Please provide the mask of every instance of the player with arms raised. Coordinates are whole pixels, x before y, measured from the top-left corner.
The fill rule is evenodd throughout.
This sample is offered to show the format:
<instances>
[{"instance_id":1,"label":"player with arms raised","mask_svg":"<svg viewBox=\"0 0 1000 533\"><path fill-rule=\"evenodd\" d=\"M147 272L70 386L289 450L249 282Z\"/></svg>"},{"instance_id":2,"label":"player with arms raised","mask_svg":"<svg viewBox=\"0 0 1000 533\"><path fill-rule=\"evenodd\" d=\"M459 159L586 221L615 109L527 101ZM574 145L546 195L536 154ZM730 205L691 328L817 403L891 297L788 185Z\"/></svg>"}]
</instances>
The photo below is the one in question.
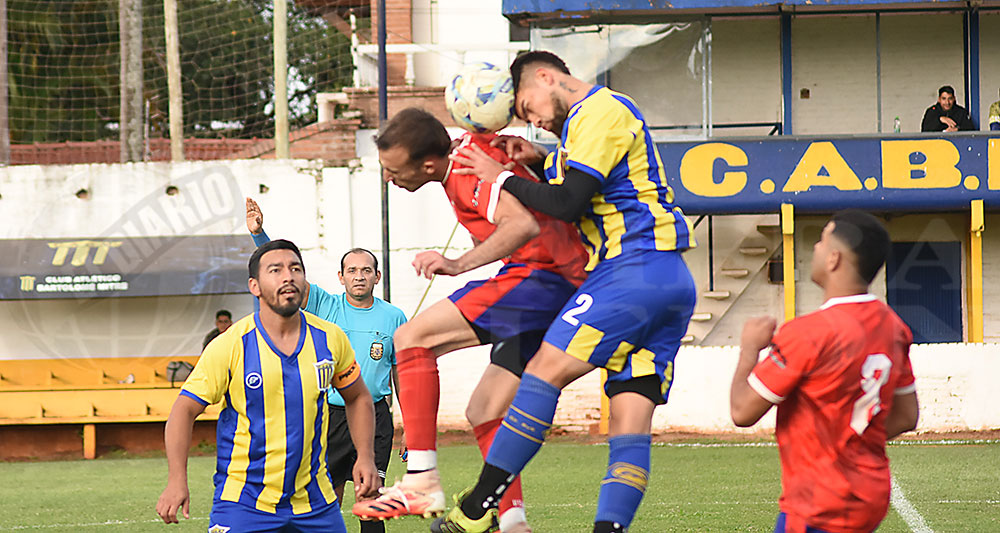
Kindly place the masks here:
<instances>
[{"instance_id":1,"label":"player with arms raised","mask_svg":"<svg viewBox=\"0 0 1000 533\"><path fill-rule=\"evenodd\" d=\"M408 472L397 485L383 490L382 498L357 504L352 511L359 516L380 519L409 515L431 516L445 511L445 501L436 466L437 414L440 390L436 358L460 348L492 343L491 363L474 391L466 413L481 448L485 454L516 389L526 361L534 354L547 327L585 278L586 255L571 225L525 208L513 196L490 183L457 172L461 168L447 159L453 144L443 125L433 115L412 107L398 112L375 138L386 181L413 192L432 180L441 183L460 222L476 241L474 248L454 260L432 250L418 254L412 263L420 276L457 275L501 259L506 263L493 278L473 282L425 310L397 330L394 338L400 382L400 405L409 451ZM500 507L500 531L528 531L517 480ZM501 165L510 162L502 150L490 146L493 134L464 134L460 146L477 146ZM513 172L529 180L537 180L521 165L512 165Z\"/></svg>"},{"instance_id":2,"label":"player with arms raised","mask_svg":"<svg viewBox=\"0 0 1000 533\"><path fill-rule=\"evenodd\" d=\"M825 303L817 311L785 323L775 335L775 320L769 317L749 319L742 334L740 358L731 387L731 414L736 425L745 427L755 424L773 405L778 403L776 433L782 465L782 486L776 532L803 533L871 532L887 514L890 496L890 474L885 441L915 428L919 414L914 378L908 355L912 334L905 324L887 305L868 293L868 287L885 261L891 240L879 221L867 213L851 210L834 214L814 247L810 276L824 291ZM767 347L767 356L758 362L758 353Z\"/></svg>"}]
</instances>

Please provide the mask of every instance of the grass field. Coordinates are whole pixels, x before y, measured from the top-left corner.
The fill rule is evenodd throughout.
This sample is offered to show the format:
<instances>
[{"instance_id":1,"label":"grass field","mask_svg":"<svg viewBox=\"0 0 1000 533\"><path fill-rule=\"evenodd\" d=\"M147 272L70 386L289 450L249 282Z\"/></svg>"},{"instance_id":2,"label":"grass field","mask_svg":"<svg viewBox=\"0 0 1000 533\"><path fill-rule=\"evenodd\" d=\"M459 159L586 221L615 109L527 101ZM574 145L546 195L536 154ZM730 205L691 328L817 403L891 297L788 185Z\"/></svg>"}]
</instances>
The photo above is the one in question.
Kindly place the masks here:
<instances>
[{"instance_id":1,"label":"grass field","mask_svg":"<svg viewBox=\"0 0 1000 533\"><path fill-rule=\"evenodd\" d=\"M121 457L84 461L0 463L0 531L12 531L205 532L212 494L211 478L215 457L203 456L190 458L192 518L172 527L159 523L153 508L167 476L164 457L131 458ZM635 533L682 532L772 532L780 487L777 449L771 446L694 445L654 446L652 482L630 532ZM907 502L892 507L879 532L1000 532L1000 442L956 445L907 444L890 446L893 473ZM588 532L596 505L597 482L604 474L607 446L549 442L524 474L529 518L536 532ZM439 453L446 491L453 493L473 481L482 460L474 446L446 446ZM427 522L415 518L389 522L389 533L426 532ZM358 531L357 521L345 514L350 532ZM402 472L400 464L391 465L390 480ZM347 497L345 507L349 508L353 498Z\"/></svg>"}]
</instances>

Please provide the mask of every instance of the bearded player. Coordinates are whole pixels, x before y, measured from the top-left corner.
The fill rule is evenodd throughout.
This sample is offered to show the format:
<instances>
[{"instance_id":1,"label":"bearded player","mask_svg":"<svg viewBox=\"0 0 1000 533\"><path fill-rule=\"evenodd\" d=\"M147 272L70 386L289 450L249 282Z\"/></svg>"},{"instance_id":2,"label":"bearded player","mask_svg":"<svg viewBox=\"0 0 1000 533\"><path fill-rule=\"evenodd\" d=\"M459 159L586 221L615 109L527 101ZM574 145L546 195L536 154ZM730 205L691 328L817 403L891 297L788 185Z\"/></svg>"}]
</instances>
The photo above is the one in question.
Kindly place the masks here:
<instances>
[{"instance_id":1,"label":"bearded player","mask_svg":"<svg viewBox=\"0 0 1000 533\"><path fill-rule=\"evenodd\" d=\"M394 116L375 139L386 180L411 192L432 181L441 182L459 221L470 232L476 245L457 259L449 259L434 251L420 252L412 263L418 274L429 278L436 274L454 276L502 259L505 264L495 277L473 282L425 310L397 330L394 338L400 382L400 406L409 449L408 472L395 486L384 489L382 498L357 504L352 511L359 516L378 519L409 515L434 516L445 511L445 500L437 470L436 445L439 386L436 358L460 348L492 343L491 362L472 395L466 413L483 453L488 449L517 388L526 362L538 348L545 330L585 278L586 255L571 225L527 209L508 193L473 176L456 174L457 165L448 160L453 144L443 125L432 114L410 107ZM519 481L515 482L499 506L501 531L529 531L524 513ZM503 165L511 161L501 150L490 146L493 134L465 134L459 146L478 145ZM537 180L530 171L517 164L512 171L525 178Z\"/></svg>"}]
</instances>

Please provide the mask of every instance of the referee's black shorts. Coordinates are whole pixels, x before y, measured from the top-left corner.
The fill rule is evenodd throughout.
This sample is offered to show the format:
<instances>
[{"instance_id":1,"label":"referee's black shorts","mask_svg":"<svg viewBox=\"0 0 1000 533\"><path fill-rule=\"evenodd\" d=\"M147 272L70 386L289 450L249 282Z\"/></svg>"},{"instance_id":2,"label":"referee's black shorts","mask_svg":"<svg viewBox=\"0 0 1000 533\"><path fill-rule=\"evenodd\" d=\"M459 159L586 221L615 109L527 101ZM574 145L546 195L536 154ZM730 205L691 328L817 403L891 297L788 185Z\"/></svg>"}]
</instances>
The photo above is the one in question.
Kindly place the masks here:
<instances>
[{"instance_id":1,"label":"referee's black shorts","mask_svg":"<svg viewBox=\"0 0 1000 533\"><path fill-rule=\"evenodd\" d=\"M330 420L328 432L327 460L334 486L339 486L352 479L353 468L357 458L357 454L349 433L345 407L329 405L330 413ZM383 398L374 404L375 416L375 435L374 442L375 464L384 483L392 449L394 426L387 399Z\"/></svg>"}]
</instances>

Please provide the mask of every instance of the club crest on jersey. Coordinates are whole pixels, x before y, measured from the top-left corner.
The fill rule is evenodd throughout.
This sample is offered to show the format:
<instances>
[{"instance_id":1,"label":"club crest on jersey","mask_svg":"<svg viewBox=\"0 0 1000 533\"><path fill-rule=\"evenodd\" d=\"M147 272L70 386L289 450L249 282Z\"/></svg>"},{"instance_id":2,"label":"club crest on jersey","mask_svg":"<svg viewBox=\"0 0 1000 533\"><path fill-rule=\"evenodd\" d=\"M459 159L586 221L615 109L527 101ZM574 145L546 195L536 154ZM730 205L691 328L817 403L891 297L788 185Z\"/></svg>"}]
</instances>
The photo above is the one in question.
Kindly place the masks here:
<instances>
[{"instance_id":1,"label":"club crest on jersey","mask_svg":"<svg viewBox=\"0 0 1000 533\"><path fill-rule=\"evenodd\" d=\"M380 342L372 342L370 349L370 355L371 359L378 361L383 357L384 351L384 345Z\"/></svg>"},{"instance_id":2,"label":"club crest on jersey","mask_svg":"<svg viewBox=\"0 0 1000 533\"><path fill-rule=\"evenodd\" d=\"M231 527L228 527L217 524L215 524L208 529L208 533L228 533L231 529Z\"/></svg>"},{"instance_id":3,"label":"club crest on jersey","mask_svg":"<svg viewBox=\"0 0 1000 533\"><path fill-rule=\"evenodd\" d=\"M252 389L259 389L262 385L262 377L260 373L256 372L251 372L246 376L245 380L245 384L247 388Z\"/></svg>"},{"instance_id":4,"label":"club crest on jersey","mask_svg":"<svg viewBox=\"0 0 1000 533\"><path fill-rule=\"evenodd\" d=\"M321 390L325 390L331 385L334 373L334 364L332 360L326 359L314 363L316 370L318 388Z\"/></svg>"}]
</instances>

